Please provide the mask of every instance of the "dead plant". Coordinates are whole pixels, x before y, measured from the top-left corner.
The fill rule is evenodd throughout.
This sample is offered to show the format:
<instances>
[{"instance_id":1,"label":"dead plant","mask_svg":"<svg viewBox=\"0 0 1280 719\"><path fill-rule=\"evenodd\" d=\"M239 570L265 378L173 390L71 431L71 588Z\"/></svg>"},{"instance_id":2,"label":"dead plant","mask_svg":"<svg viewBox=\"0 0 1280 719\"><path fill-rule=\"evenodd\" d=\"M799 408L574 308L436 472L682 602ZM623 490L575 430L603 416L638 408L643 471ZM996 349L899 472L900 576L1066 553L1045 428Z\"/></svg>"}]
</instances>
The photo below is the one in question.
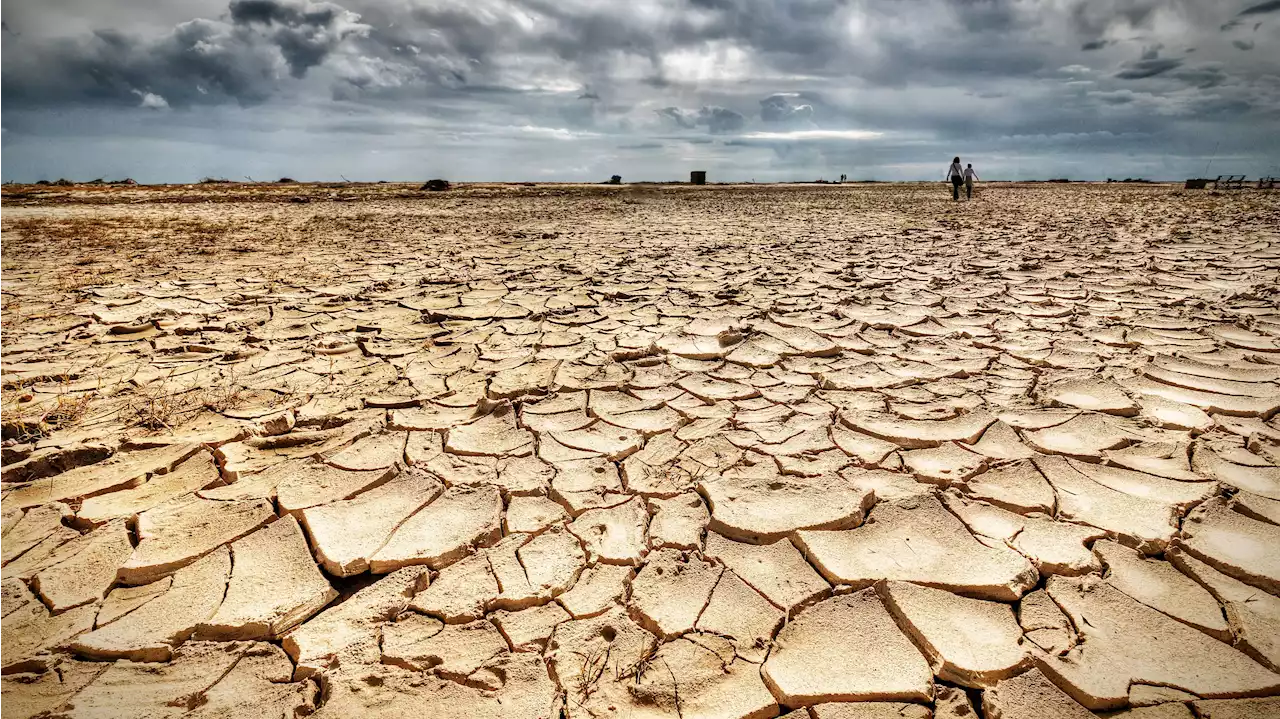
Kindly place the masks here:
<instances>
[{"instance_id":1,"label":"dead plant","mask_svg":"<svg viewBox=\"0 0 1280 719\"><path fill-rule=\"evenodd\" d=\"M625 679L631 679L638 685L644 674L651 666L658 652L658 643L649 640L641 649L635 661L625 666L615 667L615 681L621 681Z\"/></svg>"},{"instance_id":2,"label":"dead plant","mask_svg":"<svg viewBox=\"0 0 1280 719\"><path fill-rule=\"evenodd\" d=\"M580 660L581 670L574 681L574 691L577 703L582 706L596 690L607 666L611 648L593 651L587 653L579 652L573 652Z\"/></svg>"},{"instance_id":3,"label":"dead plant","mask_svg":"<svg viewBox=\"0 0 1280 719\"><path fill-rule=\"evenodd\" d=\"M201 402L204 407L212 411L220 413L243 406L248 399L241 386L234 384L228 384L220 386L211 387L203 391Z\"/></svg>"},{"instance_id":4,"label":"dead plant","mask_svg":"<svg viewBox=\"0 0 1280 719\"><path fill-rule=\"evenodd\" d=\"M60 394L56 396L54 404L41 418L41 423L62 429L76 425L85 417L94 398L93 393L86 393L78 396Z\"/></svg>"},{"instance_id":5,"label":"dead plant","mask_svg":"<svg viewBox=\"0 0 1280 719\"><path fill-rule=\"evenodd\" d=\"M153 430L172 429L203 408L201 393L190 388L172 392L148 385L137 388L125 404L125 420L127 424Z\"/></svg>"}]
</instances>

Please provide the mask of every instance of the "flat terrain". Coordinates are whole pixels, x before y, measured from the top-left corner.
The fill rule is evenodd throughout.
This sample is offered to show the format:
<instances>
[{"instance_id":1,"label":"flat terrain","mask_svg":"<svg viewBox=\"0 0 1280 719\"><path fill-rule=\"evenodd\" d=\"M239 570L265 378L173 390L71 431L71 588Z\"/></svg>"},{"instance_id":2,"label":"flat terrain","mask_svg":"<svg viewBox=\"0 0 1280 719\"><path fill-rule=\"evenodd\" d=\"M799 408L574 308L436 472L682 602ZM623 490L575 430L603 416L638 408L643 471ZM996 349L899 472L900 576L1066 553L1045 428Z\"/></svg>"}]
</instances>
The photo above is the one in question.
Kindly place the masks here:
<instances>
[{"instance_id":1,"label":"flat terrain","mask_svg":"<svg viewBox=\"0 0 1280 719\"><path fill-rule=\"evenodd\" d=\"M3 717L678 717L689 719L884 717L1088 717L1131 708L1134 719L1280 716L1280 194L1186 192L1167 185L982 185L973 201L957 203L938 185L659 186L467 185L436 193L401 184L5 188L3 214Z\"/></svg>"}]
</instances>

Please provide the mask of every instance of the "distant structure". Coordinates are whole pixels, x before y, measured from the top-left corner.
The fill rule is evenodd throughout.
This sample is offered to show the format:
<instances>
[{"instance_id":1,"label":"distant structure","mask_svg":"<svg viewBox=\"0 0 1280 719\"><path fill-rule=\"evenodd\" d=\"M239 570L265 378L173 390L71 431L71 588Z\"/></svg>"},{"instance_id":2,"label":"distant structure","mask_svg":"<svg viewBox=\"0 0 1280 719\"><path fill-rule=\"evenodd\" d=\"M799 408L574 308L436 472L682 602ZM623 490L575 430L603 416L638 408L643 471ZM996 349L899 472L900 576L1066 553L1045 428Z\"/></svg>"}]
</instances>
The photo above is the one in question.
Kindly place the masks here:
<instances>
[{"instance_id":1,"label":"distant structure","mask_svg":"<svg viewBox=\"0 0 1280 719\"><path fill-rule=\"evenodd\" d=\"M1244 184L1245 175L1219 175L1213 182L1213 189L1243 189Z\"/></svg>"},{"instance_id":2,"label":"distant structure","mask_svg":"<svg viewBox=\"0 0 1280 719\"><path fill-rule=\"evenodd\" d=\"M432 179L423 184L420 189L431 191L445 191L450 189L450 184L448 181L441 179Z\"/></svg>"},{"instance_id":3,"label":"distant structure","mask_svg":"<svg viewBox=\"0 0 1280 719\"><path fill-rule=\"evenodd\" d=\"M1210 180L1203 178L1188 178L1184 185L1184 189L1189 189L1202 190L1206 188Z\"/></svg>"},{"instance_id":4,"label":"distant structure","mask_svg":"<svg viewBox=\"0 0 1280 719\"><path fill-rule=\"evenodd\" d=\"M610 179L608 184L616 185L621 184L622 178L620 175L612 175Z\"/></svg>"},{"instance_id":5,"label":"distant structure","mask_svg":"<svg viewBox=\"0 0 1280 719\"><path fill-rule=\"evenodd\" d=\"M1257 185L1257 189L1276 189L1277 183L1280 183L1280 177L1270 176L1272 177L1265 177L1259 178Z\"/></svg>"},{"instance_id":6,"label":"distant structure","mask_svg":"<svg viewBox=\"0 0 1280 719\"><path fill-rule=\"evenodd\" d=\"M691 171L690 183L696 185L706 185L706 171Z\"/></svg>"}]
</instances>

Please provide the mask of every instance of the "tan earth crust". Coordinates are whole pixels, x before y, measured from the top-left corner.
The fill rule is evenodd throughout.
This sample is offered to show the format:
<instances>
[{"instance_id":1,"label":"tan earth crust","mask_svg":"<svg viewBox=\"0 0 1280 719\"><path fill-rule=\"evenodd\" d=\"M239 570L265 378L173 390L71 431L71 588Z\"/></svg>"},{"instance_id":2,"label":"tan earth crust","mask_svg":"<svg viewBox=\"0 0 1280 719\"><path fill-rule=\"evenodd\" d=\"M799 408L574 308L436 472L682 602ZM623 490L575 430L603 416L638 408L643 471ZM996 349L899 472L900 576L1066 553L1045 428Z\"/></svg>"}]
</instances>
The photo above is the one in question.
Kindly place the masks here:
<instances>
[{"instance_id":1,"label":"tan earth crust","mask_svg":"<svg viewBox=\"0 0 1280 719\"><path fill-rule=\"evenodd\" d=\"M953 204L939 185L612 186L463 184L436 193L403 184L261 185L3 189L2 719L118 717L560 719L1085 719L1219 719L1280 717L1280 195L1255 191L1189 193L1168 185L985 184L972 202Z\"/></svg>"}]
</instances>

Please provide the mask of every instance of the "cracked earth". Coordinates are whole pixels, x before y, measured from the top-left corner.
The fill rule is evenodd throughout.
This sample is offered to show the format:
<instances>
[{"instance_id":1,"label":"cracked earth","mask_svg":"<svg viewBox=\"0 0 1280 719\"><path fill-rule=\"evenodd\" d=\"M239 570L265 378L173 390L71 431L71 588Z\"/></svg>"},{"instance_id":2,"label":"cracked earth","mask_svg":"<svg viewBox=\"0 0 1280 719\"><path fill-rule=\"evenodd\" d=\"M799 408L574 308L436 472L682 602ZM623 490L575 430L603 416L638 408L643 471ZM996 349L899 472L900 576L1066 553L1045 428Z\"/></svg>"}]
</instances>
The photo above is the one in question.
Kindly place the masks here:
<instances>
[{"instance_id":1,"label":"cracked earth","mask_svg":"<svg viewBox=\"0 0 1280 719\"><path fill-rule=\"evenodd\" d=\"M970 203L953 204L941 185L654 188L467 186L442 194L375 186L82 189L4 197L3 717L337 717L795 719L910 717L1222 719L1280 716L1280 195L1245 192L1219 196L1164 187L989 185Z\"/></svg>"}]
</instances>

